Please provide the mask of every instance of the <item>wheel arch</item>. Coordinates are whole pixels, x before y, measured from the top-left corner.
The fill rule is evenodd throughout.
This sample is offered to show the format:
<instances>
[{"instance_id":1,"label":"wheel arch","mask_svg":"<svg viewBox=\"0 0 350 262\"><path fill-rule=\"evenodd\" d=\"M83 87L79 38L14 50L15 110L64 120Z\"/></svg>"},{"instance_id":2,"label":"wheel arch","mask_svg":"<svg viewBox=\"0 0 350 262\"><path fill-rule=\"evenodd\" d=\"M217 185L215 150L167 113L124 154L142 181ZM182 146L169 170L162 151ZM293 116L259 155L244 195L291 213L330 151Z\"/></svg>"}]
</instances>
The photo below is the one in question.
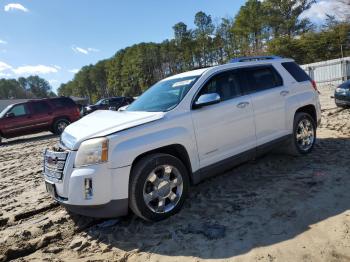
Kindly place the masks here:
<instances>
[{"instance_id":1,"label":"wheel arch","mask_svg":"<svg viewBox=\"0 0 350 262\"><path fill-rule=\"evenodd\" d=\"M143 153L137 156L133 161L131 165L131 170L134 168L137 162L146 156L157 153L162 153L171 155L179 159L185 166L189 174L191 183L193 183L193 175L191 161L188 153L186 149L183 145L179 144L172 144L170 145L169 145L154 149ZM129 180L132 177L130 176Z\"/></svg>"},{"instance_id":2,"label":"wheel arch","mask_svg":"<svg viewBox=\"0 0 350 262\"><path fill-rule=\"evenodd\" d=\"M297 109L294 115L295 116L296 114L301 112L309 114L311 116L317 126L317 118L316 107L314 105L310 104L308 105L306 105L301 107Z\"/></svg>"}]
</instances>

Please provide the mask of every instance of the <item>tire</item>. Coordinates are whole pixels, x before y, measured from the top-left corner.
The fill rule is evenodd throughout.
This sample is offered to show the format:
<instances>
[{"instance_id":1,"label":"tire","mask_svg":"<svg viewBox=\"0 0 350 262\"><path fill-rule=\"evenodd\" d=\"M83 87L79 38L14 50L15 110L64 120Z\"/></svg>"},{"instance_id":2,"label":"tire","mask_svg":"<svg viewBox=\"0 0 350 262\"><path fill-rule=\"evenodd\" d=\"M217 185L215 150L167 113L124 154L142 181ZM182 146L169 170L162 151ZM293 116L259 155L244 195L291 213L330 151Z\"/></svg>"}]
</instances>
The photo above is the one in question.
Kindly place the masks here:
<instances>
[{"instance_id":1,"label":"tire","mask_svg":"<svg viewBox=\"0 0 350 262\"><path fill-rule=\"evenodd\" d=\"M167 218L175 214L181 209L188 194L189 186L190 182L188 172L183 163L176 157L166 154L157 153L145 157L138 161L132 171L130 181L129 206L134 213L141 218L148 221L159 221Z\"/></svg>"},{"instance_id":2,"label":"tire","mask_svg":"<svg viewBox=\"0 0 350 262\"><path fill-rule=\"evenodd\" d=\"M63 119L59 119L55 121L52 128L52 132L57 135L60 135L64 130L70 123L70 121L66 119L65 119L61 118Z\"/></svg>"},{"instance_id":3,"label":"tire","mask_svg":"<svg viewBox=\"0 0 350 262\"><path fill-rule=\"evenodd\" d=\"M313 148L316 141L316 124L314 119L310 115L306 113L301 112L296 114L294 118L293 129L293 133L290 139L287 152L288 153L294 156L298 156L307 154L311 152ZM301 126L305 126L305 134L303 131L303 127Z\"/></svg>"}]
</instances>

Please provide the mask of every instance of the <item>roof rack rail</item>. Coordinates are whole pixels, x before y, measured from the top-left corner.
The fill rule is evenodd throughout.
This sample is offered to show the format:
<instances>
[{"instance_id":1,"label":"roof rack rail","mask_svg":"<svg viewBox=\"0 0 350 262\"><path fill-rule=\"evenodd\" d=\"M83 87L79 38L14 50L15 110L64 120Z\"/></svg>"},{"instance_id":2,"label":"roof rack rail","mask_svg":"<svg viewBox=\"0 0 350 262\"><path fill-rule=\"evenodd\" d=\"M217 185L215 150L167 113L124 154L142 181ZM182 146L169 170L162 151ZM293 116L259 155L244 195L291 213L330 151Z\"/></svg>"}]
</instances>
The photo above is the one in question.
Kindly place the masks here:
<instances>
[{"instance_id":1,"label":"roof rack rail","mask_svg":"<svg viewBox=\"0 0 350 262\"><path fill-rule=\"evenodd\" d=\"M231 63L244 62L259 61L263 60L267 60L282 59L282 57L278 56L253 56L249 57L243 57L235 58L230 61Z\"/></svg>"}]
</instances>

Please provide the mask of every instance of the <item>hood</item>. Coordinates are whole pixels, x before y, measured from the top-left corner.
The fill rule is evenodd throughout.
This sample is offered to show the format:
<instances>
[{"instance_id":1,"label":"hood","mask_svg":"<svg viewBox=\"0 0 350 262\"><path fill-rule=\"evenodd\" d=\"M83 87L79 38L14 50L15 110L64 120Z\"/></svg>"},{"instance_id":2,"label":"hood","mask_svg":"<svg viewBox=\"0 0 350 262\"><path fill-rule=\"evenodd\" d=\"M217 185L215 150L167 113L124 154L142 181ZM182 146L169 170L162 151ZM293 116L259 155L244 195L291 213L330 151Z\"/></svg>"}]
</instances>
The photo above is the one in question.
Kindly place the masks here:
<instances>
[{"instance_id":1,"label":"hood","mask_svg":"<svg viewBox=\"0 0 350 262\"><path fill-rule=\"evenodd\" d=\"M132 112L127 111L119 112L107 110L99 110L92 113L69 125L61 135L61 140L62 144L70 149L77 150L82 141L95 137L99 137L104 136L120 131L143 124L157 120L163 118L165 112Z\"/></svg>"}]
</instances>

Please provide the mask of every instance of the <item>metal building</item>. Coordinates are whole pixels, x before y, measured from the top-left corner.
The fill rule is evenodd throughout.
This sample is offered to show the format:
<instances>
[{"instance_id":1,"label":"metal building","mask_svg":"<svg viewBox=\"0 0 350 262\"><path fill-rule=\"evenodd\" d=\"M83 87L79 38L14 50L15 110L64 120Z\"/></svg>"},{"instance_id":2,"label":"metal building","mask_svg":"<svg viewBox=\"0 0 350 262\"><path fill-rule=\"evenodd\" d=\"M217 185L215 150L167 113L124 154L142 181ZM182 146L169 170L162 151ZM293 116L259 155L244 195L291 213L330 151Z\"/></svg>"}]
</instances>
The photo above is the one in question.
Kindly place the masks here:
<instances>
[{"instance_id":1,"label":"metal building","mask_svg":"<svg viewBox=\"0 0 350 262\"><path fill-rule=\"evenodd\" d=\"M311 78L317 82L318 86L327 85L338 85L350 79L350 57L343 58L324 61L300 66L309 74Z\"/></svg>"}]
</instances>

